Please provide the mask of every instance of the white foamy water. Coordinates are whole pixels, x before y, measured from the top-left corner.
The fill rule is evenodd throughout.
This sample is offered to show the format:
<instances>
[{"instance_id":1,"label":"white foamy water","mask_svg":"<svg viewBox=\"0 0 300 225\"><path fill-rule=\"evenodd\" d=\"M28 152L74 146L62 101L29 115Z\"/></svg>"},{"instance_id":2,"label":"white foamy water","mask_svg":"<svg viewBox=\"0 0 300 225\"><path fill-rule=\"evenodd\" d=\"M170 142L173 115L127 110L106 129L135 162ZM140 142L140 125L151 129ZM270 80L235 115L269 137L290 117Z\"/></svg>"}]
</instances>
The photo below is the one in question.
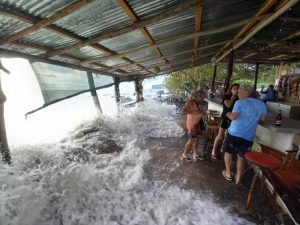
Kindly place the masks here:
<instances>
[{"instance_id":1,"label":"white foamy water","mask_svg":"<svg viewBox=\"0 0 300 225\"><path fill-rule=\"evenodd\" d=\"M172 117L173 107L145 102L134 108L128 109L118 120L108 117L81 124L61 142L55 143L30 146L24 146L12 149L13 167L9 167L0 163L0 225L118 225L150 225L158 224L164 225L219 224L227 225L238 224L250 224L250 222L231 214L225 209L214 202L207 194L197 193L161 182L149 180L144 176L144 165L148 163L151 156L149 150L140 148L137 142L146 137L180 137L184 134L183 130Z\"/></svg>"}]
</instances>

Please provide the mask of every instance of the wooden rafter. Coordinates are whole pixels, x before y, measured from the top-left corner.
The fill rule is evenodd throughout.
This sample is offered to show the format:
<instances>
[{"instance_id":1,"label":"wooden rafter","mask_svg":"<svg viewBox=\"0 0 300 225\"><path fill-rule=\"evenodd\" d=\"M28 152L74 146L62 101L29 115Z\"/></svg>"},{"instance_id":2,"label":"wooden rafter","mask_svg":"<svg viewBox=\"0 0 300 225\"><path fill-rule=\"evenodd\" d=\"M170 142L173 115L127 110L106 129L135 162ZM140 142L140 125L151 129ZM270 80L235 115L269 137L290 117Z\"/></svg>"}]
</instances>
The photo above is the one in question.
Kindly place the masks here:
<instances>
[{"instance_id":1,"label":"wooden rafter","mask_svg":"<svg viewBox=\"0 0 300 225\"><path fill-rule=\"evenodd\" d=\"M18 40L11 43L11 44L22 47L35 49L46 52L51 50L52 49L48 47L35 44L24 43ZM61 57L74 61L74 63L79 64L81 60L81 59L74 56L65 54L66 55L61 55ZM111 72L107 70L111 70L112 68L103 64L97 63L93 63L94 66L99 67L102 69L105 69L105 72L111 73ZM113 71L117 71L121 73L123 73L127 72L119 69Z\"/></svg>"},{"instance_id":2,"label":"wooden rafter","mask_svg":"<svg viewBox=\"0 0 300 225\"><path fill-rule=\"evenodd\" d=\"M103 70L96 69L89 67L82 66L55 60L49 59L45 57L31 55L29 54L2 49L0 47L0 57L9 57L7 58L13 57L24 58L29 60L34 61L42 62L65 67L72 68L85 71L89 71L100 74L107 75L115 77L116 75Z\"/></svg>"},{"instance_id":3,"label":"wooden rafter","mask_svg":"<svg viewBox=\"0 0 300 225\"><path fill-rule=\"evenodd\" d=\"M226 48L223 52L217 54L216 57L212 57L214 62L218 62L220 61L234 50L237 49L244 44L250 39L258 32L276 19L285 12L291 7L299 1L297 0L288 0L283 2L286 4L280 4L281 8L277 7L273 13L264 20L257 23L244 35L238 39L232 44Z\"/></svg>"},{"instance_id":4,"label":"wooden rafter","mask_svg":"<svg viewBox=\"0 0 300 225\"><path fill-rule=\"evenodd\" d=\"M133 22L137 22L141 20L139 18L133 10L129 5L127 1L125 0L118 0L118 2L119 4L126 13L132 20ZM155 42L153 38L146 27L141 27L140 30L143 34L147 40L150 44L155 44ZM159 56L163 56L163 55L159 47L157 47L156 50L157 51ZM167 62L169 61L165 58L163 59Z\"/></svg>"},{"instance_id":5,"label":"wooden rafter","mask_svg":"<svg viewBox=\"0 0 300 225\"><path fill-rule=\"evenodd\" d=\"M218 28L216 28L212 29L187 35L186 34L177 36L178 37L166 40L165 40L158 42L156 42L156 44L144 46L130 51L110 56L98 57L82 61L82 64L86 64L99 61L104 60L119 58L133 54L137 53L138 52L144 51L148 49L154 48L159 46L160 47L168 45L177 43L183 41L195 38L196 37L209 35L224 32L241 26L252 20L262 20L267 16L265 15L261 16L260 16L249 19L236 22L229 25Z\"/></svg>"},{"instance_id":6,"label":"wooden rafter","mask_svg":"<svg viewBox=\"0 0 300 225\"><path fill-rule=\"evenodd\" d=\"M175 6L170 8L164 12L158 15L153 16L144 20L139 21L121 29L110 32L103 33L95 37L80 43L75 44L71 46L59 49L48 53L49 56L64 54L67 52L69 52L82 47L89 45L93 43L99 42L103 40L115 37L129 32L133 30L138 29L142 27L146 27L147 25L152 24L174 15L178 14L196 6L196 5L203 4L203 0L185 0L184 2Z\"/></svg>"},{"instance_id":7,"label":"wooden rafter","mask_svg":"<svg viewBox=\"0 0 300 225\"><path fill-rule=\"evenodd\" d=\"M199 47L196 50L203 50L215 47L222 45L223 45L229 41L227 39L226 41L218 42L210 45ZM161 57L153 57L139 61L135 62L141 64L148 63L155 60L162 60ZM168 58L178 56L183 54L190 53L190 52L195 50L196 49L191 49L184 51L173 54L171 54L163 57L167 57ZM117 69L118 69L130 66L130 64L121 64L123 65L116 66L111 70L108 72L113 72Z\"/></svg>"},{"instance_id":8,"label":"wooden rafter","mask_svg":"<svg viewBox=\"0 0 300 225\"><path fill-rule=\"evenodd\" d=\"M16 10L12 10L8 7L5 7L0 9L0 14L3 15L17 19L30 24L35 24L39 22L39 20L33 17L27 15L23 13ZM66 31L53 25L48 26L43 29L47 29L51 32L57 33L58 35L66 37L66 38L74 40L78 42L82 42L88 39L86 39L76 35L68 31ZM25 47L29 47L47 52L54 50L45 46L35 45L34 45L27 43L23 43L18 40L17 41L13 41L12 43L17 45L21 45ZM89 45L99 51L104 52L107 54L111 55L115 54L115 52L97 43ZM62 57L72 59L76 61L80 61L79 60L75 60L76 58L66 54L64 54L60 56ZM94 65L99 66L103 68L109 69L110 67L107 66L102 64L97 63ZM127 62L132 63L135 63L127 59L123 59ZM124 71L119 71L122 72L126 72Z\"/></svg>"},{"instance_id":9,"label":"wooden rafter","mask_svg":"<svg viewBox=\"0 0 300 225\"><path fill-rule=\"evenodd\" d=\"M196 32L200 32L201 26L202 10L203 7L201 6L197 6L195 12L196 15L195 20L195 30ZM199 37L195 37L194 44L194 50L192 56L192 64L194 64L195 60L195 58L198 54L198 49L200 45L200 41Z\"/></svg>"},{"instance_id":10,"label":"wooden rafter","mask_svg":"<svg viewBox=\"0 0 300 225\"><path fill-rule=\"evenodd\" d=\"M272 60L285 57L289 56L285 54L281 54L273 57L267 58L270 60Z\"/></svg>"},{"instance_id":11,"label":"wooden rafter","mask_svg":"<svg viewBox=\"0 0 300 225\"><path fill-rule=\"evenodd\" d=\"M169 66L170 68L170 65L169 64L165 65L163 62L160 64L156 64L152 66L146 68L149 70L152 70L157 67L160 67L164 65L164 66ZM207 53L209 54L201 55L195 56L200 59L201 58L205 58L210 57L215 53ZM142 70L139 70L135 71L127 73L126 73L121 74L125 76L127 75L136 74L142 72ZM179 61L175 61L178 63L186 63L191 59L187 58ZM191 49L190 52L192 51Z\"/></svg>"},{"instance_id":12,"label":"wooden rafter","mask_svg":"<svg viewBox=\"0 0 300 225\"><path fill-rule=\"evenodd\" d=\"M258 21L251 21L245 25L232 40L227 43L215 56L215 58L216 58L222 54L227 48L233 45L254 26L257 22ZM277 1L278 0L267 0L262 6L256 14L255 17L260 16L265 14L274 6Z\"/></svg>"},{"instance_id":13,"label":"wooden rafter","mask_svg":"<svg viewBox=\"0 0 300 225\"><path fill-rule=\"evenodd\" d=\"M250 53L243 57L243 59L246 59L251 57L257 54L256 52L251 52L253 53Z\"/></svg>"},{"instance_id":14,"label":"wooden rafter","mask_svg":"<svg viewBox=\"0 0 300 225\"><path fill-rule=\"evenodd\" d=\"M281 45L281 44L294 38L300 36L300 31L298 31L294 33L289 35L288 37L282 39L282 41L277 41L269 46L272 47L270 48L275 47ZM245 59L251 57L258 54L258 52L254 52L250 53L244 57L242 58Z\"/></svg>"},{"instance_id":15,"label":"wooden rafter","mask_svg":"<svg viewBox=\"0 0 300 225\"><path fill-rule=\"evenodd\" d=\"M49 17L44 19L37 22L32 26L28 27L23 30L1 40L0 41L0 45L7 43L9 43L17 40L28 34L38 30L44 27L46 27L54 23L60 19L68 15L82 7L87 5L96 0L80 0L76 2L55 13L55 14Z\"/></svg>"}]
</instances>

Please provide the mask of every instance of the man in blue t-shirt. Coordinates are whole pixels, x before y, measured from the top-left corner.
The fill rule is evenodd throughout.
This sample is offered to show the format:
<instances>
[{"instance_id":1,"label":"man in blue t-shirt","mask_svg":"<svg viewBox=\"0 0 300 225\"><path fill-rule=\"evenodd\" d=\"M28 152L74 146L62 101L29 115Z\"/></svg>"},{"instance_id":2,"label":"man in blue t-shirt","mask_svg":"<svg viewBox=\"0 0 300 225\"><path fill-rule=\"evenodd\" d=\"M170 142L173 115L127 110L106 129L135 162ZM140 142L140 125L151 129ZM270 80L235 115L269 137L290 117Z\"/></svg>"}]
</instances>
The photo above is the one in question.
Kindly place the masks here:
<instances>
[{"instance_id":1,"label":"man in blue t-shirt","mask_svg":"<svg viewBox=\"0 0 300 225\"><path fill-rule=\"evenodd\" d=\"M237 164L235 180L236 184L240 183L244 171L245 165L245 161L244 156L245 152L249 150L252 146L254 137L256 132L256 128L259 122L266 120L267 110L265 104L260 100L254 98L250 98L253 91L252 87L248 85L241 85L238 91L238 95L239 99L235 104L232 112L229 112L225 115L232 121L230 126L228 130L228 134L224 142L223 149L225 153L224 159L226 170L223 170L222 173L225 179L232 181L233 179L231 171L232 161L232 155L237 153Z\"/></svg>"}]
</instances>

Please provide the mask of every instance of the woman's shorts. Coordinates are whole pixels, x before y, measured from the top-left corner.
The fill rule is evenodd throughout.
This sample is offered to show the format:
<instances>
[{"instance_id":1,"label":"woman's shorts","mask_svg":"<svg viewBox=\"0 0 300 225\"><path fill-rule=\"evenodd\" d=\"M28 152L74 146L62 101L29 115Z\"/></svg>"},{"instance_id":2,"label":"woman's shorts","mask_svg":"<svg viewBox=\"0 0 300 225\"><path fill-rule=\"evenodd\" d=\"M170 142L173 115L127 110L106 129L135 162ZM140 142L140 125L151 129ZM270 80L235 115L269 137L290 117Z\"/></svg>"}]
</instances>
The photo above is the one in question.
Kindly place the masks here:
<instances>
[{"instance_id":1,"label":"woman's shorts","mask_svg":"<svg viewBox=\"0 0 300 225\"><path fill-rule=\"evenodd\" d=\"M194 139L200 136L201 134L201 130L199 124L195 125L188 133L188 136L190 139Z\"/></svg>"}]
</instances>

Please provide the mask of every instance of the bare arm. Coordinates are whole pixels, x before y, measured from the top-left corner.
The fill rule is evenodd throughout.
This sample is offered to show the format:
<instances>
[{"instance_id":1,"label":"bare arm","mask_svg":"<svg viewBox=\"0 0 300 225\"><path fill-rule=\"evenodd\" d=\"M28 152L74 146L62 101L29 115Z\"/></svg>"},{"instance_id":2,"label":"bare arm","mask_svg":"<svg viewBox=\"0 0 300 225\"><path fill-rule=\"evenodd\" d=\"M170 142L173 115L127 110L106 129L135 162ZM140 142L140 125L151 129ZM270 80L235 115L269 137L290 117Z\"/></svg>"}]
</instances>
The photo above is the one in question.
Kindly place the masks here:
<instances>
[{"instance_id":1,"label":"bare arm","mask_svg":"<svg viewBox=\"0 0 300 225\"><path fill-rule=\"evenodd\" d=\"M234 120L238 118L239 114L238 112L229 112L225 115L231 120Z\"/></svg>"},{"instance_id":2,"label":"bare arm","mask_svg":"<svg viewBox=\"0 0 300 225\"><path fill-rule=\"evenodd\" d=\"M262 122L263 123L267 121L267 117L265 116L261 116L259 122Z\"/></svg>"},{"instance_id":3,"label":"bare arm","mask_svg":"<svg viewBox=\"0 0 300 225\"><path fill-rule=\"evenodd\" d=\"M232 95L229 100L225 100L224 103L227 108L233 107L232 106L237 97L237 95Z\"/></svg>"},{"instance_id":4,"label":"bare arm","mask_svg":"<svg viewBox=\"0 0 300 225\"><path fill-rule=\"evenodd\" d=\"M189 101L183 106L182 111L182 115L195 113L199 112L199 111L197 107L192 101Z\"/></svg>"}]
</instances>

